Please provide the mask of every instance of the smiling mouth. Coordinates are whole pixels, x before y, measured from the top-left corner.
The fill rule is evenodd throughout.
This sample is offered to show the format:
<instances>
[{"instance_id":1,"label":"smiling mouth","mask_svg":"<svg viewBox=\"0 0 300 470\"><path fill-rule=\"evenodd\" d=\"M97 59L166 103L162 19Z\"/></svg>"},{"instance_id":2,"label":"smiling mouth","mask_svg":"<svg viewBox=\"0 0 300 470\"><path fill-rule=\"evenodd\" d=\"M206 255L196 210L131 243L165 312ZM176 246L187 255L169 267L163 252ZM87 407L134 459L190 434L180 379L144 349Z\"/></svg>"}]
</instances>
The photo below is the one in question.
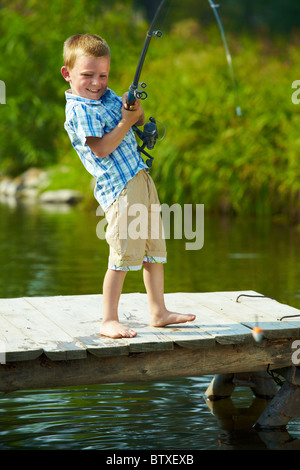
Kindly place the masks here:
<instances>
[{"instance_id":1,"label":"smiling mouth","mask_svg":"<svg viewBox=\"0 0 300 470\"><path fill-rule=\"evenodd\" d=\"M87 89L88 91L95 94L100 92L100 89L95 90L89 89Z\"/></svg>"}]
</instances>

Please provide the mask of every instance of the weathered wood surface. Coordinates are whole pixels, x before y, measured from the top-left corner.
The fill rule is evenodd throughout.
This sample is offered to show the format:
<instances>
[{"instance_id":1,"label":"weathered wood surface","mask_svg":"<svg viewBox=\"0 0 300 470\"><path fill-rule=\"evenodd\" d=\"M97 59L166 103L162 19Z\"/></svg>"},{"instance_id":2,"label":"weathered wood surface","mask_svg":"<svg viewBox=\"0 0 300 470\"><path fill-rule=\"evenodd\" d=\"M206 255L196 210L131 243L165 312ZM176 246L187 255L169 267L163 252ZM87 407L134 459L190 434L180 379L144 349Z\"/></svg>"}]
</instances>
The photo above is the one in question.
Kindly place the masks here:
<instances>
[{"instance_id":1,"label":"weathered wood surface","mask_svg":"<svg viewBox=\"0 0 300 470\"><path fill-rule=\"evenodd\" d=\"M190 349L209 348L217 345L254 343L251 330L258 320L266 339L298 338L300 329L300 317L278 321L282 316L300 314L299 310L271 299L242 297L239 303L235 301L242 292L217 292L212 293L184 293L166 294L166 303L169 309L184 313L194 313L197 317L196 322L161 328L150 327L147 298L146 294L122 294L119 310L120 320L135 329L138 334L134 339L112 339L99 336L102 305L102 295L88 295L53 297L37 297L0 300L0 346L5 354L6 362L33 360L44 354L51 360L85 359L89 353L98 357L120 356L134 353L173 350L175 345ZM245 291L244 294L259 295L255 292Z\"/></svg>"},{"instance_id":2,"label":"weathered wood surface","mask_svg":"<svg viewBox=\"0 0 300 470\"><path fill-rule=\"evenodd\" d=\"M185 348L175 345L173 350L145 352L119 356L101 357L88 353L85 359L59 360L48 359L44 354L33 360L11 362L0 366L0 391L5 392L17 390L64 387L86 385L112 383L141 382L165 380L173 378L220 374L235 372L256 371L266 370L269 365L273 368L278 367L285 367L291 365L291 348L292 340L288 339L268 340L259 345L254 345L250 342L242 344L217 344L213 346L202 348Z\"/></svg>"}]
</instances>

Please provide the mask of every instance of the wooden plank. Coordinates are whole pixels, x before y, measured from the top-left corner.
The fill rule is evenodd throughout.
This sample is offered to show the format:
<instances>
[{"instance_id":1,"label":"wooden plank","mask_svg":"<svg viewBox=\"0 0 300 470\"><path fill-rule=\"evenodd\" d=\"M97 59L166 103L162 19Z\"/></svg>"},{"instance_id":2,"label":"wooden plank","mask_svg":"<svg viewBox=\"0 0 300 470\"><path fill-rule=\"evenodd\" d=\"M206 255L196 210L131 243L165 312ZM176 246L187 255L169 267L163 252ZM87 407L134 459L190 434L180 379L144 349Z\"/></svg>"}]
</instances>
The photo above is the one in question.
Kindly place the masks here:
<instances>
[{"instance_id":1,"label":"wooden plank","mask_svg":"<svg viewBox=\"0 0 300 470\"><path fill-rule=\"evenodd\" d=\"M41 312L61 329L67 332L77 341L84 345L87 351L99 357L106 356L126 355L129 354L129 346L125 339L113 339L100 336L100 313L102 306L102 296L98 295L79 295L77 296L62 296L26 298L27 301Z\"/></svg>"},{"instance_id":2,"label":"wooden plank","mask_svg":"<svg viewBox=\"0 0 300 470\"><path fill-rule=\"evenodd\" d=\"M23 332L12 324L0 315L0 351L1 363L4 358L4 362L17 361L22 360L32 360L40 356L43 352L43 348L37 345L29 338L24 336Z\"/></svg>"},{"instance_id":3,"label":"wooden plank","mask_svg":"<svg viewBox=\"0 0 300 470\"><path fill-rule=\"evenodd\" d=\"M259 302L263 299L256 299L256 308L243 302L239 303L236 300L237 296L243 292L210 292L208 293L198 293L192 294L198 302L227 317L235 321L239 322L243 325L251 329L257 324L257 318L259 322L259 326L264 330L264 336L267 338L278 338L299 337L299 328L291 322L286 323L278 321L276 316L259 309ZM252 291L246 291L243 293L250 292L254 292Z\"/></svg>"},{"instance_id":4,"label":"wooden plank","mask_svg":"<svg viewBox=\"0 0 300 470\"><path fill-rule=\"evenodd\" d=\"M65 332L43 315L23 298L15 299L1 299L0 308L0 315L16 328L22 331L23 336L31 341L31 346L25 351L24 358L22 359L20 350L19 360L23 360L28 359L28 350L36 351L42 349L45 354L50 358L54 360L62 360L86 357L86 351L82 345Z\"/></svg>"},{"instance_id":5,"label":"wooden plank","mask_svg":"<svg viewBox=\"0 0 300 470\"><path fill-rule=\"evenodd\" d=\"M254 291L247 291L245 292L220 292L220 294L236 303L240 304L245 308L247 307L252 309L254 313L253 314L260 327L266 331L271 330L276 324L276 330L285 331L285 336L280 337L299 336L300 334L300 310L290 306L281 303L274 299L266 297L259 293ZM292 318L280 321L280 317L287 315L295 315L299 315L299 320ZM279 331L277 331L279 338ZM235 301L239 298L238 302Z\"/></svg>"},{"instance_id":6,"label":"wooden plank","mask_svg":"<svg viewBox=\"0 0 300 470\"><path fill-rule=\"evenodd\" d=\"M102 309L102 296L98 295L84 296L71 296L44 298L26 298L29 302L49 318L70 333L75 338L84 344L88 351L99 356L104 356L126 354L130 352L140 352L160 350L172 350L174 343L186 347L206 347L214 344L214 337L191 324L171 327L155 328L149 326L149 316L147 295L139 293L133 294L122 294L119 305L119 320L137 332L137 337L113 340L109 338L100 337L98 333L100 328L100 313Z\"/></svg>"},{"instance_id":7,"label":"wooden plank","mask_svg":"<svg viewBox=\"0 0 300 470\"><path fill-rule=\"evenodd\" d=\"M184 348L194 349L212 347L215 343L215 338L210 334L202 330L196 326L191 324L184 324L180 327L172 326L166 326L162 328L157 328L165 335L176 344Z\"/></svg>"},{"instance_id":8,"label":"wooden plank","mask_svg":"<svg viewBox=\"0 0 300 470\"><path fill-rule=\"evenodd\" d=\"M176 347L171 351L160 351L101 358L88 354L86 360L52 361L43 356L31 361L18 362L11 365L0 365L0 391L9 391L23 389L46 388L110 383L163 380L179 377L188 377L206 375L223 374L235 372L251 372L265 370L270 363L270 369L291 366L291 347L293 340L284 339L282 340L270 340L261 345L254 343L248 343L237 345L225 345L217 344L210 348L201 348L193 349Z\"/></svg>"},{"instance_id":9,"label":"wooden plank","mask_svg":"<svg viewBox=\"0 0 300 470\"><path fill-rule=\"evenodd\" d=\"M213 292L209 293L187 293L165 294L168 309L184 313L195 313L197 317L195 322L158 328L149 327L149 308L146 294L122 294L119 309L120 320L137 331L137 337L112 340L99 335L102 305L102 298L101 294L91 295L48 297L17 299L0 299L0 341L6 350L8 361L34 359L44 352L53 359L85 358L87 351L99 357L127 355L132 352L171 351L176 344L185 348L200 348L213 347L216 342L220 344L237 344L252 341L251 329L256 325L256 315L267 339L276 338L299 337L299 322L288 321L284 322L277 321L278 313L300 313L300 311L268 299L247 299L239 303L235 301L240 292ZM243 293L257 294L251 290Z\"/></svg>"},{"instance_id":10,"label":"wooden plank","mask_svg":"<svg viewBox=\"0 0 300 470\"><path fill-rule=\"evenodd\" d=\"M200 303L199 298L192 293L177 293L175 294L166 294L165 297L168 308L184 313L193 313L197 315L196 319L192 324L196 326L214 338L219 344L234 344L242 342L252 341L251 331L249 329L235 321L218 313L205 305L200 294Z\"/></svg>"},{"instance_id":11,"label":"wooden plank","mask_svg":"<svg viewBox=\"0 0 300 470\"><path fill-rule=\"evenodd\" d=\"M121 296L120 307L120 320L126 319L130 321L129 325L138 332L138 336L130 340L132 351L135 346L135 342L139 340L139 336L143 336L143 328L156 337L151 350L162 350L161 345L168 345L167 349L173 349L173 342L181 347L194 348L214 346L215 341L213 336L195 326L194 322L177 325L171 325L163 327L152 327L148 326L150 321L149 314L149 308L145 309L145 305L147 306L147 294L135 294L133 303L131 294L126 294ZM189 313L185 307L178 313Z\"/></svg>"},{"instance_id":12,"label":"wooden plank","mask_svg":"<svg viewBox=\"0 0 300 470\"><path fill-rule=\"evenodd\" d=\"M280 321L282 317L287 317L282 320L282 323L289 322L289 325L285 325L285 327L289 327L292 325L296 328L300 328L300 310L294 307L279 302L275 299L268 297L266 297L254 291L249 291L244 293L238 292L221 292L221 294L230 299L234 300L236 294L239 299L239 303L246 305L258 311L258 317L260 312L263 312L267 314L272 317L274 321Z\"/></svg>"},{"instance_id":13,"label":"wooden plank","mask_svg":"<svg viewBox=\"0 0 300 470\"><path fill-rule=\"evenodd\" d=\"M157 331L146 324L145 324L143 312L147 304L147 300L145 296L137 294L125 294L125 297L121 296L119 308L119 319L127 326L135 329L138 333L137 337L133 338L113 339L100 336L100 327L102 304L102 295L71 296L44 298L31 298L27 300L49 318L63 329L67 331L76 339L85 345L86 349L91 353L100 357L104 356L125 355L131 352L142 352L152 350L168 350L173 349L173 343ZM132 314L137 310L137 315Z\"/></svg>"},{"instance_id":14,"label":"wooden plank","mask_svg":"<svg viewBox=\"0 0 300 470\"><path fill-rule=\"evenodd\" d=\"M174 346L172 341L165 335L156 328L151 327L149 324L149 312L147 296L146 294L138 293L133 294L122 294L119 303L119 318L120 322L131 328L138 333L136 337L126 339L129 345L130 352L138 352L157 351L172 350Z\"/></svg>"}]
</instances>

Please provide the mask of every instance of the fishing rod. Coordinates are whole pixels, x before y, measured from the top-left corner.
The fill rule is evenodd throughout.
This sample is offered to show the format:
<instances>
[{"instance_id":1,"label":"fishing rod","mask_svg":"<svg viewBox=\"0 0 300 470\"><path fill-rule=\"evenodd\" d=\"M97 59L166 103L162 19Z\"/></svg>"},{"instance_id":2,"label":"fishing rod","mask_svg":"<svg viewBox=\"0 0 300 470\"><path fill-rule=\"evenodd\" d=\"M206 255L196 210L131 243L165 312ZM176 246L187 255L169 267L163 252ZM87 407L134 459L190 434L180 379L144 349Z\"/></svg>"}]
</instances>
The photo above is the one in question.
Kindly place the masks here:
<instances>
[{"instance_id":1,"label":"fishing rod","mask_svg":"<svg viewBox=\"0 0 300 470\"><path fill-rule=\"evenodd\" d=\"M155 24L166 1L167 0L162 0L156 11L149 29L147 33L143 48L132 84L130 85L128 94L127 103L130 106L134 104L137 99L145 100L148 96L145 90L147 86L145 82L139 83L140 76L151 39L154 36L160 38L163 32L154 30ZM139 150L148 157L146 163L150 168L152 165L153 157L145 151L145 147L151 151L154 147L158 137L158 133L155 119L151 117L149 122L145 124L143 131L134 126L133 129L137 134L143 143L143 145L138 147Z\"/></svg>"},{"instance_id":2,"label":"fishing rod","mask_svg":"<svg viewBox=\"0 0 300 470\"><path fill-rule=\"evenodd\" d=\"M157 9L148 32L147 33L144 45L132 84L130 85L127 100L127 104L130 106L134 104L137 99L145 100L148 96L145 90L147 84L143 82L139 83L141 73L144 62L152 36L160 38L162 35L162 31L154 31L154 27L158 17L166 1L167 0L162 0ZM150 118L150 122L145 124L143 131L139 130L136 126L133 126L133 130L137 133L138 137L142 140L143 144L142 146L138 146L138 149L148 157L146 164L151 167L153 158L145 150L146 146L149 150L153 149L157 139L158 133L156 125L156 121L154 118ZM220 30L225 49L227 62L229 67L236 100L236 112L238 116L242 116L242 112L238 102L238 95L231 56L226 38L224 29L219 15L216 9L221 5L215 4L213 0L208 0L210 6L211 6Z\"/></svg>"},{"instance_id":3,"label":"fishing rod","mask_svg":"<svg viewBox=\"0 0 300 470\"><path fill-rule=\"evenodd\" d=\"M148 49L152 36L158 37L158 38L162 37L162 31L154 31L154 27L158 17L166 1L167 0L162 0L153 18L150 28L147 33L144 45L139 61L136 71L134 79L132 83L129 88L129 92L127 101L128 105L133 105L137 98L142 100L147 98L147 94L143 89L147 86L145 82L139 84L139 81L142 69L144 62ZM138 89L139 85L142 89L142 90Z\"/></svg>"}]
</instances>

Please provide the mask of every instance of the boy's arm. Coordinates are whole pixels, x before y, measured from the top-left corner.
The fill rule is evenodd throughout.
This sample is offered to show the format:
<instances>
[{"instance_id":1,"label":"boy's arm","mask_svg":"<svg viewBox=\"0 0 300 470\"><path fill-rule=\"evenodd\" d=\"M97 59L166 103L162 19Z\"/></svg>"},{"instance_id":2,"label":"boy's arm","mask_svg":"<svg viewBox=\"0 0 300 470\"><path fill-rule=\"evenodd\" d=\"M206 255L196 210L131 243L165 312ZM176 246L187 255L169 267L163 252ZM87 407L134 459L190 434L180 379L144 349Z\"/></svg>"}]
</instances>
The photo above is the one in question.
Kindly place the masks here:
<instances>
[{"instance_id":1,"label":"boy's arm","mask_svg":"<svg viewBox=\"0 0 300 470\"><path fill-rule=\"evenodd\" d=\"M126 93L123 97L122 119L114 129L108 133L103 135L103 137L98 137L90 136L86 138L86 142L96 156L100 158L104 158L114 151L121 143L126 135L133 125L139 126L143 125L145 120L144 113L139 100L136 100L135 104L128 109L126 102Z\"/></svg>"}]
</instances>

